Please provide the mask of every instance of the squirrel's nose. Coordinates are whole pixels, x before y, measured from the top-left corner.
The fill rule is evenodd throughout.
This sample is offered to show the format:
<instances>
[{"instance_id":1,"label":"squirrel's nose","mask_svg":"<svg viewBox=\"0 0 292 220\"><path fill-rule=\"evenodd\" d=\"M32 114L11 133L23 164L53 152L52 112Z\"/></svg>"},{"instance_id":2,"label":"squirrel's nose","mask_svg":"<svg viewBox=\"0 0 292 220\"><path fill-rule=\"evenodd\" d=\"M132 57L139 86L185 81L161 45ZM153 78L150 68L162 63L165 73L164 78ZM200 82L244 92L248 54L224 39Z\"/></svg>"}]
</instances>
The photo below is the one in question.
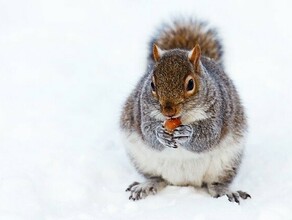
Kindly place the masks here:
<instances>
[{"instance_id":1,"label":"squirrel's nose","mask_svg":"<svg viewBox=\"0 0 292 220\"><path fill-rule=\"evenodd\" d=\"M163 106L161 106L161 111L164 116L171 117L175 116L177 112L176 109L177 108L174 108L171 104L167 103Z\"/></svg>"}]
</instances>

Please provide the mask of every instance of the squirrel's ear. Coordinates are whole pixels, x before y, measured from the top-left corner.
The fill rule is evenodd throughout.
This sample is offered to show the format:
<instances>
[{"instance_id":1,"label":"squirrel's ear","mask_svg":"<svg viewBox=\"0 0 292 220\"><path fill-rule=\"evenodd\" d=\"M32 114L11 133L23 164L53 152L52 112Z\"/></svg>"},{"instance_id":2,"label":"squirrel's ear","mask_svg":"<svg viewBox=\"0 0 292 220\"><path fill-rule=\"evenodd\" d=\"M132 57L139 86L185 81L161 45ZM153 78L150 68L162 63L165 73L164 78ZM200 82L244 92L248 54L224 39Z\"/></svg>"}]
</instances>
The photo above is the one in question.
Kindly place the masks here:
<instances>
[{"instance_id":1,"label":"squirrel's ear","mask_svg":"<svg viewBox=\"0 0 292 220\"><path fill-rule=\"evenodd\" d=\"M198 44L189 52L188 57L191 62L197 66L199 62L201 54L201 50L199 45Z\"/></svg>"},{"instance_id":2,"label":"squirrel's ear","mask_svg":"<svg viewBox=\"0 0 292 220\"><path fill-rule=\"evenodd\" d=\"M153 57L156 62L158 62L162 55L163 55L164 51L161 49L155 44L153 44Z\"/></svg>"}]
</instances>

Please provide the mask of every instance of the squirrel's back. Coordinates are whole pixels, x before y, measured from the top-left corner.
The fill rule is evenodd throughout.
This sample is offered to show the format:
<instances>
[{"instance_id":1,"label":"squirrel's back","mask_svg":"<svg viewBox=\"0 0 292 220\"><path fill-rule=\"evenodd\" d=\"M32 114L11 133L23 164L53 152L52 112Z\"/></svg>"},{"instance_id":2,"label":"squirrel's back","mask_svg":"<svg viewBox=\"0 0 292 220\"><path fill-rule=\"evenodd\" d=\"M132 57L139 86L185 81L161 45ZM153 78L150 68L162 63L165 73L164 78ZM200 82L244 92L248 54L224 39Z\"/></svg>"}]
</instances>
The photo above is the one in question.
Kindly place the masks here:
<instances>
[{"instance_id":1,"label":"squirrel's back","mask_svg":"<svg viewBox=\"0 0 292 220\"><path fill-rule=\"evenodd\" d=\"M148 58L153 61L152 49L154 43L160 48L164 50L175 49L184 49L189 50L193 49L196 44L200 44L199 45L201 49L202 55L210 58L216 61L221 64L223 60L223 49L222 44L219 39L216 30L212 28L209 28L207 23L205 22L190 20L176 20L169 24L164 24L158 31L151 40L149 46L149 54Z\"/></svg>"}]
</instances>

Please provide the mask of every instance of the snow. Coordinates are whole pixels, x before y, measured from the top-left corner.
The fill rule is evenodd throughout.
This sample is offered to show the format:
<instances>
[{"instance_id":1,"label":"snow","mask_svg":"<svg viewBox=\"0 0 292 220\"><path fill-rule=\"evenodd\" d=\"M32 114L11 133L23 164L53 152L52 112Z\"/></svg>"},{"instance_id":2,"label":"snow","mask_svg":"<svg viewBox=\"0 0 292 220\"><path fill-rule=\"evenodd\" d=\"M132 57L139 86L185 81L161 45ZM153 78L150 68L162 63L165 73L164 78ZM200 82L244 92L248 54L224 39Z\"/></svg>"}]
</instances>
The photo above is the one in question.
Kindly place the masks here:
<instances>
[{"instance_id":1,"label":"snow","mask_svg":"<svg viewBox=\"0 0 292 220\"><path fill-rule=\"evenodd\" d=\"M291 81L292 33L291 24L291 2L283 0L275 1L210 1L129 1L96 1L62 0L40 1L0 0L0 7L0 196L0 220L25 219L67 220L72 219L195 219L199 220L212 219L292 219L292 168L291 114L292 104L290 87ZM118 122L122 104L145 69L148 39L160 23L178 15L189 15L207 20L217 28L225 46L225 67L237 86L247 110L250 126L244 162L232 188L244 190L252 194L252 199L245 201L240 205L228 202L226 198L213 199L205 191L188 187L169 186L159 194L137 202L129 201L125 190L130 183L144 179L136 172L127 158L119 135Z\"/></svg>"}]
</instances>

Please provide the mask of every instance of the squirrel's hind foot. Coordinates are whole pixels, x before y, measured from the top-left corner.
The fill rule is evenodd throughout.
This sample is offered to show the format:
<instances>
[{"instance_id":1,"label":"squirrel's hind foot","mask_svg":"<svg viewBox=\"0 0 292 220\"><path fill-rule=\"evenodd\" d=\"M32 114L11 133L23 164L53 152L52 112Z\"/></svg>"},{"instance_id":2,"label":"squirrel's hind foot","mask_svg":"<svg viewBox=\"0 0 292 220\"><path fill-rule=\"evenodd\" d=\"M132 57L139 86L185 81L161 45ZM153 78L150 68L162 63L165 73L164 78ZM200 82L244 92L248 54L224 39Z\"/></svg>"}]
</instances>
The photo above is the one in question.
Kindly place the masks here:
<instances>
[{"instance_id":1,"label":"squirrel's hind foot","mask_svg":"<svg viewBox=\"0 0 292 220\"><path fill-rule=\"evenodd\" d=\"M160 178L151 178L146 181L147 182L142 183L134 182L125 190L130 192L130 195L129 200L133 200L134 201L146 198L149 195L154 195L159 191L161 190L167 185L165 181Z\"/></svg>"},{"instance_id":2,"label":"squirrel's hind foot","mask_svg":"<svg viewBox=\"0 0 292 220\"><path fill-rule=\"evenodd\" d=\"M229 184L227 184L215 182L211 184L207 184L207 187L209 194L215 198L218 198L226 195L229 201L231 202L235 202L238 204L240 204L240 200L242 199L244 200L248 198L251 198L251 196L247 193L239 190L234 192L229 190L228 185Z\"/></svg>"},{"instance_id":3,"label":"squirrel's hind foot","mask_svg":"<svg viewBox=\"0 0 292 220\"><path fill-rule=\"evenodd\" d=\"M240 204L240 199L244 199L244 200L248 198L252 198L251 197L248 193L241 191L238 191L234 192L230 192L225 195L227 196L229 201L232 202L237 202L235 203Z\"/></svg>"},{"instance_id":4,"label":"squirrel's hind foot","mask_svg":"<svg viewBox=\"0 0 292 220\"><path fill-rule=\"evenodd\" d=\"M214 196L216 198L218 198L222 196L226 195L229 201L232 202L236 202L239 206L240 204L240 200L242 199L244 200L248 198L252 198L251 197L248 193L242 191L238 191L232 192L230 191L222 195L219 194Z\"/></svg>"}]
</instances>

